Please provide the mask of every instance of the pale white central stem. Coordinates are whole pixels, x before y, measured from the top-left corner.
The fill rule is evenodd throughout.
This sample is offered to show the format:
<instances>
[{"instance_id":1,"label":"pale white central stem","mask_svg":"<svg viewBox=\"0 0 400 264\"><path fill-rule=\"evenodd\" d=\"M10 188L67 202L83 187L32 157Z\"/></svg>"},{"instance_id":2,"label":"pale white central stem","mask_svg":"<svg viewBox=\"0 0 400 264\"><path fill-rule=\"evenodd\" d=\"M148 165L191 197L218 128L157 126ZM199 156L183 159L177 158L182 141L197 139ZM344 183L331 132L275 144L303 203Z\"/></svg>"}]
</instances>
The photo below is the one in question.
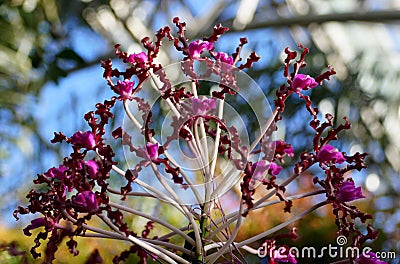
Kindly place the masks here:
<instances>
[{"instance_id":1,"label":"pale white central stem","mask_svg":"<svg viewBox=\"0 0 400 264\"><path fill-rule=\"evenodd\" d=\"M215 173L216 164L218 155L218 148L220 140L221 130L221 129L218 123L217 122L216 134L214 144L214 148L212 157L211 170L211 177L214 177ZM218 106L218 118L221 120L223 116L224 108L224 99L223 99L219 101Z\"/></svg>"},{"instance_id":2,"label":"pale white central stem","mask_svg":"<svg viewBox=\"0 0 400 264\"><path fill-rule=\"evenodd\" d=\"M200 146L199 147L202 151L202 155L200 156L204 156L204 162L206 175L205 176L205 182L211 181L210 180L210 173L209 160L208 147L204 122L202 118L199 118L199 122L201 137L202 141ZM194 96L194 98L198 98L196 83L197 82L193 81L191 83L192 92ZM195 126L195 129L197 129L197 126Z\"/></svg>"}]
</instances>

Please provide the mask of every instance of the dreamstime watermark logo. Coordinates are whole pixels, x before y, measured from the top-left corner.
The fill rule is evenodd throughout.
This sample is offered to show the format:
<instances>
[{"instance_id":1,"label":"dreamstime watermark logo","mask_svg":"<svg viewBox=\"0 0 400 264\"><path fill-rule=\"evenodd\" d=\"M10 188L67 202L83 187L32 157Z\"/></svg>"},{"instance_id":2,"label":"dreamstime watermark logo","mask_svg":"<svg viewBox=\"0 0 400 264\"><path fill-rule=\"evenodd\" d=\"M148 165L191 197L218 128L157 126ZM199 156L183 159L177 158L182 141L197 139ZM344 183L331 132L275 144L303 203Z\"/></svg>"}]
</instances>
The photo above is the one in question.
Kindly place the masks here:
<instances>
[{"instance_id":1,"label":"dreamstime watermark logo","mask_svg":"<svg viewBox=\"0 0 400 264\"><path fill-rule=\"evenodd\" d=\"M337 244L337 245L342 246L347 244L347 238L344 236L338 236L336 240Z\"/></svg>"},{"instance_id":2,"label":"dreamstime watermark logo","mask_svg":"<svg viewBox=\"0 0 400 264\"><path fill-rule=\"evenodd\" d=\"M349 242L345 236L338 236L336 240L336 245L328 244L328 246L325 246L320 249L310 246L311 247L306 246L301 248L283 246L277 247L273 245L269 247L267 243L263 243L262 247L258 248L258 256L261 258L268 257L276 259L303 258L313 259L317 259L325 257L329 257L333 259L337 258L344 259L352 258L353 259L362 256L365 258L370 258L370 254L374 251L369 247L365 247L361 249L354 247L350 246L344 247ZM393 250L388 252L374 252L376 257L382 259L396 259L396 254Z\"/></svg>"}]
</instances>

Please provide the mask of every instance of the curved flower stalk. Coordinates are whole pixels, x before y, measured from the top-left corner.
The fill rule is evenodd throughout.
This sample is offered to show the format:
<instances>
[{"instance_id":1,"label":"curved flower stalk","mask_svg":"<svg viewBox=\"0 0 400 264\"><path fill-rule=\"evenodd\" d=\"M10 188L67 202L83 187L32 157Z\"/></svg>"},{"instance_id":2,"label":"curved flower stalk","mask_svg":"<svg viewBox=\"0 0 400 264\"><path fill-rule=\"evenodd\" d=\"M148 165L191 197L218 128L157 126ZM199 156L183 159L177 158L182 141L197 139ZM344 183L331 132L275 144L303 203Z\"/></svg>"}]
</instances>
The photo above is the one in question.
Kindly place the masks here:
<instances>
[{"instance_id":1,"label":"curved flower stalk","mask_svg":"<svg viewBox=\"0 0 400 264\"><path fill-rule=\"evenodd\" d=\"M33 190L28 193L29 206L18 208L13 215L41 214L23 230L28 237L34 229L40 229L31 252L35 258L42 256L36 250L44 240L48 240L46 258L51 262L62 239L69 239L67 244L71 253L78 255L76 237L93 237L120 240L122 245L131 244L113 259L115 264L124 261L132 254L137 255L141 264L152 258L161 263L247 263L242 253L259 254L258 250L249 246L257 242L266 246L265 256L270 263L297 263L296 257L291 255L288 245L282 245L287 256L279 255L274 246L283 238L297 239L294 228L288 235L282 230L321 207L331 203L339 234L352 239L352 246L360 248L367 239L376 239L378 232L368 225L366 235L356 229L354 222L358 217L363 223L372 217L348 203L365 197L361 189L347 176L349 171L365 169L365 152L350 156L333 146L341 131L351 128L346 117L339 127L333 127L333 115L327 114L322 122L318 110L304 91L316 88L336 72L329 66L327 71L314 78L299 72L305 67L308 50L299 44L300 54L287 48L283 75L288 79L276 92L273 111L254 115L258 117L269 116L261 122L254 141L248 142L235 122L229 100L236 97L251 98L257 90L246 90L246 84L251 87L251 79L242 80L243 72L260 59L254 51L245 61L241 56L241 50L248 40L242 37L236 50L231 54L218 50L216 43L222 34L229 29L221 25L215 26L212 35L201 40L188 41L184 34L186 25L177 18L173 21L178 30L176 37L167 26L156 32L154 42L147 38L142 39L144 51L132 54L122 51L115 44L115 55L127 65L125 69L114 68L111 59L102 62L103 76L115 96L96 105L96 109L84 115L90 129L84 132L80 131L68 137L61 132L55 133L52 143L64 143L72 145L72 153L59 165L38 176L34 183L42 186L41 190ZM305 107L310 114L310 126L316 133L308 148L295 161L293 146L284 140L272 140L287 99L291 94L305 100ZM281 214L292 214L293 200L308 199L316 195L325 195L326 199L301 212L294 213L289 219L255 236L237 242L236 237L245 218L251 218L253 210L266 209L271 205L283 203ZM106 143L106 126L114 116L112 109L121 104L126 114L125 123L113 131L111 137L122 144L129 168L117 163L112 146ZM181 225L175 225L156 214L132 207L130 201L140 198L159 202L168 207L182 219ZM312 166L318 166L325 172L313 178L315 190L286 197L286 188ZM183 57L178 64L165 67L155 62L164 40L173 42L173 46ZM227 213L222 205L227 191L240 196L236 209ZM146 219L147 223L141 232L129 225L127 219L132 216ZM282 165L290 160L293 164L291 177L283 178ZM157 92L157 99L150 99L144 96L153 89ZM178 83L168 76L172 72L181 74ZM167 113L162 126L156 121L163 113ZM118 187L113 179L122 177L124 184ZM361 263L364 256L349 259L354 263ZM255 199L254 194L262 188L264 195ZM205 81L213 81L215 87L211 90ZM132 157L136 160L133 165L128 160ZM137 191L138 185L145 191ZM104 224L97 227L99 221Z\"/></svg>"}]
</instances>

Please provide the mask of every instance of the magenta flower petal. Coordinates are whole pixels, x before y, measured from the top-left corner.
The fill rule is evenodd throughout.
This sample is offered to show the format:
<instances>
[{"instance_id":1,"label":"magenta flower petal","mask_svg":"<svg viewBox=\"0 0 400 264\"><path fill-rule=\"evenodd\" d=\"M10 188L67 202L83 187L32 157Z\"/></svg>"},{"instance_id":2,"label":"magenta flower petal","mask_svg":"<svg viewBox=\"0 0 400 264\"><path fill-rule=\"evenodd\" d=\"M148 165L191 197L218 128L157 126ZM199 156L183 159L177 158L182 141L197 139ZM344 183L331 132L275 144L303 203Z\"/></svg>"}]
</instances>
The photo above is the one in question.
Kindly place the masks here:
<instances>
[{"instance_id":1,"label":"magenta flower petal","mask_svg":"<svg viewBox=\"0 0 400 264\"><path fill-rule=\"evenodd\" d=\"M232 65L233 63L233 57L230 56L224 52L219 52L215 54L214 53L215 58L220 61L227 64Z\"/></svg>"},{"instance_id":2,"label":"magenta flower petal","mask_svg":"<svg viewBox=\"0 0 400 264\"><path fill-rule=\"evenodd\" d=\"M276 175L280 173L282 169L282 167L278 165L274 162L269 162L265 160L261 160L261 161L256 162L253 164L251 169L252 177L255 180L261 181L265 179L263 177L264 175L266 170L268 170L268 173L274 175Z\"/></svg>"},{"instance_id":3,"label":"magenta flower petal","mask_svg":"<svg viewBox=\"0 0 400 264\"><path fill-rule=\"evenodd\" d=\"M280 173L282 169L282 167L278 165L274 162L271 162L269 165L269 173L273 175L276 175Z\"/></svg>"},{"instance_id":4,"label":"magenta flower petal","mask_svg":"<svg viewBox=\"0 0 400 264\"><path fill-rule=\"evenodd\" d=\"M120 95L120 97L119 98L124 100L127 99L131 99L131 96L134 84L136 84L132 81L124 80L123 82L119 81L117 83L116 87Z\"/></svg>"},{"instance_id":5,"label":"magenta flower petal","mask_svg":"<svg viewBox=\"0 0 400 264\"><path fill-rule=\"evenodd\" d=\"M93 133L94 132L88 131L84 132L80 131L77 131L70 139L71 143L80 147L83 147L89 149L94 149L95 145L96 147L95 137Z\"/></svg>"},{"instance_id":6,"label":"magenta flower petal","mask_svg":"<svg viewBox=\"0 0 400 264\"><path fill-rule=\"evenodd\" d=\"M45 218L43 217L41 218L37 218L32 220L30 225L23 229L24 234L27 236L31 236L30 230L32 230L42 226L45 226L47 222Z\"/></svg>"},{"instance_id":7,"label":"magenta flower petal","mask_svg":"<svg viewBox=\"0 0 400 264\"><path fill-rule=\"evenodd\" d=\"M137 54L133 54L135 55L135 60L140 63L143 63L148 61L148 57L146 53L145 52L141 52Z\"/></svg>"},{"instance_id":8,"label":"magenta flower petal","mask_svg":"<svg viewBox=\"0 0 400 264\"><path fill-rule=\"evenodd\" d=\"M46 230L50 231L54 229L55 228L62 228L62 225L61 225L57 223L51 218L40 217L32 220L30 225L23 229L24 234L27 236L31 236L30 230L32 230L41 227L46 227Z\"/></svg>"},{"instance_id":9,"label":"magenta flower petal","mask_svg":"<svg viewBox=\"0 0 400 264\"><path fill-rule=\"evenodd\" d=\"M197 40L192 42L191 42L188 47L189 56L192 58L199 58L201 54L204 50L211 50L213 47L213 43L207 41Z\"/></svg>"},{"instance_id":10,"label":"magenta flower petal","mask_svg":"<svg viewBox=\"0 0 400 264\"><path fill-rule=\"evenodd\" d=\"M146 67L146 63L148 62L148 57L146 53L145 52L141 52L139 53L135 53L130 55L127 60L128 62L133 64L136 63L142 68L142 69Z\"/></svg>"},{"instance_id":11,"label":"magenta flower petal","mask_svg":"<svg viewBox=\"0 0 400 264\"><path fill-rule=\"evenodd\" d=\"M68 170L68 168L62 165L61 165L57 168L53 167L48 170L44 175L50 178L55 178L59 180L62 180L64 177L64 172Z\"/></svg>"},{"instance_id":12,"label":"magenta flower petal","mask_svg":"<svg viewBox=\"0 0 400 264\"><path fill-rule=\"evenodd\" d=\"M330 162L337 163L342 163L346 160L343 155L339 150L334 147L330 145L326 145L322 146L317 154L317 158L319 162L326 163Z\"/></svg>"},{"instance_id":13,"label":"magenta flower petal","mask_svg":"<svg viewBox=\"0 0 400 264\"><path fill-rule=\"evenodd\" d=\"M157 159L158 157L158 147L159 149L158 143L153 144L153 143L148 142L147 144L146 142L146 149L149 156L151 160Z\"/></svg>"},{"instance_id":14,"label":"magenta flower petal","mask_svg":"<svg viewBox=\"0 0 400 264\"><path fill-rule=\"evenodd\" d=\"M358 264L387 264L387 262L383 261L380 260L374 252L367 252L369 253L364 253L360 255L360 256L355 259L355 263Z\"/></svg>"},{"instance_id":15,"label":"magenta flower petal","mask_svg":"<svg viewBox=\"0 0 400 264\"><path fill-rule=\"evenodd\" d=\"M274 258L274 262L272 263L278 263L276 262L277 260L279 264L281 262L286 263L297 264L297 261L294 256L291 256L293 255L288 253L286 254L282 254L284 255L277 256Z\"/></svg>"},{"instance_id":16,"label":"magenta flower petal","mask_svg":"<svg viewBox=\"0 0 400 264\"><path fill-rule=\"evenodd\" d=\"M274 259L280 262L295 264L297 264L297 259L296 261L295 257L290 254L287 255L287 256Z\"/></svg>"},{"instance_id":17,"label":"magenta flower petal","mask_svg":"<svg viewBox=\"0 0 400 264\"><path fill-rule=\"evenodd\" d=\"M296 91L307 90L310 88L313 88L317 86L319 84L315 81L316 80L308 75L302 74L297 74L294 78L292 84L292 89Z\"/></svg>"},{"instance_id":18,"label":"magenta flower petal","mask_svg":"<svg viewBox=\"0 0 400 264\"><path fill-rule=\"evenodd\" d=\"M353 181L346 181L342 183L342 184L337 195L337 199L342 202L348 202L359 199L364 198L366 197L363 195L361 187L355 187L355 185Z\"/></svg>"},{"instance_id":19,"label":"magenta flower petal","mask_svg":"<svg viewBox=\"0 0 400 264\"><path fill-rule=\"evenodd\" d=\"M93 179L97 179L97 174L99 171L99 167L96 161L92 160L90 160L86 162L87 170L87 172L90 178Z\"/></svg>"},{"instance_id":20,"label":"magenta flower petal","mask_svg":"<svg viewBox=\"0 0 400 264\"><path fill-rule=\"evenodd\" d=\"M216 101L215 99L201 98L203 99L198 98L194 98L192 101L192 108L195 114L198 115L203 115L209 110L215 109L216 105Z\"/></svg>"},{"instance_id":21,"label":"magenta flower petal","mask_svg":"<svg viewBox=\"0 0 400 264\"><path fill-rule=\"evenodd\" d=\"M259 181L263 181L264 179L263 177L265 173L265 171L267 171L269 167L269 165L268 161L264 160L262 160L252 164L251 173L252 171L252 179Z\"/></svg>"},{"instance_id":22,"label":"magenta flower petal","mask_svg":"<svg viewBox=\"0 0 400 264\"><path fill-rule=\"evenodd\" d=\"M288 147L290 148L285 149L285 153L290 157L293 157L294 155L294 150L292 146Z\"/></svg>"},{"instance_id":23,"label":"magenta flower petal","mask_svg":"<svg viewBox=\"0 0 400 264\"><path fill-rule=\"evenodd\" d=\"M277 249L270 249L268 253L270 254L270 262L268 263L275 263L273 264L282 263L288 263L297 264L297 261L295 257L290 252L290 248L284 244Z\"/></svg>"},{"instance_id":24,"label":"magenta flower petal","mask_svg":"<svg viewBox=\"0 0 400 264\"><path fill-rule=\"evenodd\" d=\"M97 210L98 209L98 205L97 201L96 196L92 191L83 191L85 192L78 193L72 200L74 204L78 206L78 208L77 210L81 212L92 212Z\"/></svg>"},{"instance_id":25,"label":"magenta flower petal","mask_svg":"<svg viewBox=\"0 0 400 264\"><path fill-rule=\"evenodd\" d=\"M284 141L285 140L276 140L278 141L274 141L273 143L275 147L275 152L280 155L283 156L286 154L287 155L290 157L293 157L294 155L294 150L292 146Z\"/></svg>"}]
</instances>

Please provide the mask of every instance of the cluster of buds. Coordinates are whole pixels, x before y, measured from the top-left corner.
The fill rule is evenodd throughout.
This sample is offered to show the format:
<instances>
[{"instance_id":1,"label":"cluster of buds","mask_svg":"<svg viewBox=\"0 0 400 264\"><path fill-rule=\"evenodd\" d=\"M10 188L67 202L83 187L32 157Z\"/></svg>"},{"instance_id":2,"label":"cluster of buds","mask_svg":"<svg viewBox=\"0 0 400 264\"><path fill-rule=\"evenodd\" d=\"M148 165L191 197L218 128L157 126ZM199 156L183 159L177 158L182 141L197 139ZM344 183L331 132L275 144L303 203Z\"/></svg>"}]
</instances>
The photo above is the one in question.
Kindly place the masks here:
<instances>
[{"instance_id":1,"label":"cluster of buds","mask_svg":"<svg viewBox=\"0 0 400 264\"><path fill-rule=\"evenodd\" d=\"M69 239L67 245L73 256L78 254L76 237L95 237L119 240L132 245L114 258L114 264L127 260L130 254L136 254L141 264L149 258L165 263L226 263L247 263L239 248L252 253L257 252L250 245L257 242L272 247L285 234L272 235L321 207L331 203L339 234L352 239L352 245L360 248L367 239L376 239L378 232L368 225L368 234L361 233L353 223L357 218L364 222L372 217L348 203L365 197L360 187L356 187L348 172L365 168L365 152L350 156L332 146L342 130L350 129L350 122L344 117L344 123L334 128L332 115L327 114L321 122L318 110L304 91L314 89L336 73L332 67L315 78L298 72L306 66L307 49L299 44L300 54L287 48L284 73L286 81L276 92L274 111L260 115L269 117L262 121L257 135L251 144L247 146L234 123L225 116L228 99L240 95L245 98L241 79L245 71L261 58L253 51L245 61L241 56L242 49L248 40L242 37L236 50L232 55L217 50L216 41L229 29L221 25L215 26L211 36L190 42L185 36L186 24L175 17L173 22L177 28L177 37L167 25L156 32L154 42L146 37L141 41L145 52L131 54L121 51L119 45L115 45L115 54L126 66L125 70L114 69L111 59L102 62L104 80L116 95L96 105L96 110L88 112L84 117L90 129L84 132L78 131L70 137L56 132L52 143L70 143L73 151L61 164L38 176L33 182L41 187L28 193L29 206L16 209L14 216L26 214L41 214L24 229L26 236L32 236L31 231L40 228L31 252L35 259L41 255L37 250L43 240L47 240L46 261L52 262L59 245L64 238ZM288 97L293 94L304 100L306 108L311 115L310 126L315 132L310 148L299 155L290 177L281 181L282 164L295 158L293 146L284 140L272 140ZM326 199L275 227L241 241L235 241L244 218L253 216L251 211L282 202L282 214L291 213L294 200L325 194ZM121 143L126 155L135 157L138 162L126 169L116 161L114 149L106 141L106 126L114 116L112 109L120 103L124 106L127 122L137 130L131 134L127 126L118 127L110 135ZM147 199L158 199L172 208L185 219L181 226L175 226L154 215L127 206L125 202L136 197ZM174 73L180 72L184 79L178 85L168 76L169 68L156 63L163 40L169 41L182 56L182 60L172 68ZM319 166L325 174L314 177L315 190L291 196L286 196L286 187L314 165ZM223 205L224 194L236 187L239 198L236 210L226 215ZM148 221L141 233L131 229L126 220L127 214L142 217ZM158 94L163 107L155 108L151 101L139 95L147 93L150 84ZM169 109L170 125L157 130L155 119L165 108ZM190 162L175 159L174 143L181 144L190 154ZM266 254L269 263L297 263L296 257L281 258ZM159 226L171 233L150 236ZM201 87L208 79L217 83L213 89ZM122 177L124 183L116 188L113 177ZM263 188L265 195L256 199L255 192ZM107 228L94 226L99 219ZM349 261L361 263L360 257L354 257ZM137 192L135 186L141 186L146 192ZM159 132L170 134L160 138ZM377 259L371 259L372 263L382 263ZM132 105L136 108L137 113L132 113ZM298 238L292 231L289 237ZM142 144L133 139L142 138ZM171 241L182 241L178 245ZM119 196L119 202L112 201Z\"/></svg>"}]
</instances>

